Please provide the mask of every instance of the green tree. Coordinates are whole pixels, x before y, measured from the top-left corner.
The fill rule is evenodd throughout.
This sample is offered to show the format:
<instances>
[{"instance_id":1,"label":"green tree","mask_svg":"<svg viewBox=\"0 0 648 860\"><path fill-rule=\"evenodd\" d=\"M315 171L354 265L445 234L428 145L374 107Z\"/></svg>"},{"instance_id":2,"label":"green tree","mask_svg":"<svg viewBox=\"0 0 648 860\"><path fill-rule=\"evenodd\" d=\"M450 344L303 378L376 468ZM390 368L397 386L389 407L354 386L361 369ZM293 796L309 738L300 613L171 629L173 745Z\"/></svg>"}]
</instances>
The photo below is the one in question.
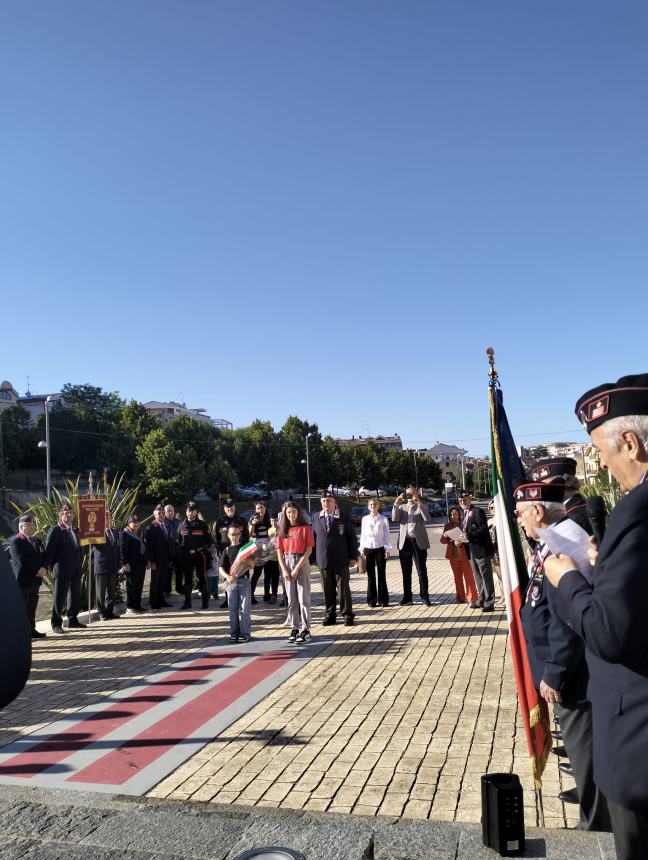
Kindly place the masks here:
<instances>
[{"instance_id":1,"label":"green tree","mask_svg":"<svg viewBox=\"0 0 648 860\"><path fill-rule=\"evenodd\" d=\"M136 450L136 455L143 468L144 492L150 498L172 502L176 505L182 505L200 491L204 487L206 477L204 465L200 462L194 449L189 445L179 448L167 437L162 429L158 428L150 432Z\"/></svg>"},{"instance_id":2,"label":"green tree","mask_svg":"<svg viewBox=\"0 0 648 860\"><path fill-rule=\"evenodd\" d=\"M236 473L243 486L263 482L269 492L286 485L292 475L292 466L289 451L280 434L276 434L270 422L257 419L248 427L235 430L235 453Z\"/></svg>"},{"instance_id":3,"label":"green tree","mask_svg":"<svg viewBox=\"0 0 648 860\"><path fill-rule=\"evenodd\" d=\"M14 405L3 410L0 414L0 430L2 434L2 447L4 458L4 473L13 471L21 466L26 457L36 451L37 441L34 431L30 424L30 414L22 405Z\"/></svg>"},{"instance_id":4,"label":"green tree","mask_svg":"<svg viewBox=\"0 0 648 860\"><path fill-rule=\"evenodd\" d=\"M136 456L136 449L151 431L160 427L160 422L146 410L144 405L134 400L120 406L118 418L115 427L115 434L104 439L100 451L101 463L106 467L110 474L123 473L130 481L138 481L142 474L142 466Z\"/></svg>"}]
</instances>

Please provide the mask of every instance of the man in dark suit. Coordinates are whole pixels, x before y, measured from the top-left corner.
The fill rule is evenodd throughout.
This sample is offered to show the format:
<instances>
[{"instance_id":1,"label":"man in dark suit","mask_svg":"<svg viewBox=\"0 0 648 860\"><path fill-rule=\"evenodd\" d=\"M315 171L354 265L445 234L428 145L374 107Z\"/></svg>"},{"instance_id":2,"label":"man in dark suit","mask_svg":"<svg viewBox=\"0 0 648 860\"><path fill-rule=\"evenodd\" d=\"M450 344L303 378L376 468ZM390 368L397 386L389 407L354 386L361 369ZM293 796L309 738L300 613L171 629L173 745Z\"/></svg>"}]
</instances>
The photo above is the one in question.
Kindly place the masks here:
<instances>
[{"instance_id":1,"label":"man in dark suit","mask_svg":"<svg viewBox=\"0 0 648 860\"><path fill-rule=\"evenodd\" d=\"M648 837L648 689L646 601L648 549L648 373L623 377L615 383L606 383L587 392L577 400L576 412L599 452L601 467L606 466L627 494L619 501L611 515L589 583L568 555L547 559L544 570L556 590L556 606L559 616L583 639L590 676L588 692L593 714L594 780L607 798L618 860L647 857Z\"/></svg>"},{"instance_id":2,"label":"man in dark suit","mask_svg":"<svg viewBox=\"0 0 648 860\"><path fill-rule=\"evenodd\" d=\"M168 568L171 561L172 549L164 527L165 513L163 504L158 504L154 510L154 521L145 528L144 537L147 549L151 572L150 579L150 608L154 610L172 606L164 598L164 589L166 581Z\"/></svg>"},{"instance_id":3,"label":"man in dark suit","mask_svg":"<svg viewBox=\"0 0 648 860\"><path fill-rule=\"evenodd\" d=\"M112 515L108 510L106 516L105 543L92 545L91 550L91 564L96 583L97 607L100 620L113 620L119 618L114 613L114 606L117 578L121 565L118 532L113 528Z\"/></svg>"},{"instance_id":4,"label":"man in dark suit","mask_svg":"<svg viewBox=\"0 0 648 860\"><path fill-rule=\"evenodd\" d=\"M128 517L127 526L119 535L120 564L122 570L126 576L126 614L140 614L146 611L141 604L141 600L148 558L147 548L143 537L140 533L140 520L138 515L134 512Z\"/></svg>"},{"instance_id":5,"label":"man in dark suit","mask_svg":"<svg viewBox=\"0 0 648 860\"><path fill-rule=\"evenodd\" d=\"M9 557L12 568L24 600L30 625L32 639L45 638L46 634L37 631L35 618L41 584L47 573L44 563L44 548L40 539L34 536L37 526L35 517L28 513L19 518L19 531L9 542Z\"/></svg>"},{"instance_id":6,"label":"man in dark suit","mask_svg":"<svg viewBox=\"0 0 648 860\"><path fill-rule=\"evenodd\" d=\"M27 614L24 609L24 602L6 554L0 548L0 653L6 656L0 662L0 708L4 707L16 698L23 688L28 678L31 665L32 643ZM10 660L6 655L12 655Z\"/></svg>"},{"instance_id":7,"label":"man in dark suit","mask_svg":"<svg viewBox=\"0 0 648 860\"><path fill-rule=\"evenodd\" d=\"M79 629L88 626L78 621L82 558L82 554L78 531L73 525L73 510L65 503L59 511L59 521L48 533L45 545L45 566L53 571L53 603L51 620L52 632L58 635L63 634L62 614L66 605L68 629Z\"/></svg>"},{"instance_id":8,"label":"man in dark suit","mask_svg":"<svg viewBox=\"0 0 648 860\"><path fill-rule=\"evenodd\" d=\"M324 626L336 624L336 584L340 586L340 613L344 616L347 627L353 625L354 617L349 577L349 567L356 563L358 554L358 541L353 526L348 519L344 519L337 508L333 494L329 491L324 491L321 498L322 511L318 515L314 515L312 525L315 543L316 562L321 572L325 599L325 611Z\"/></svg>"},{"instance_id":9,"label":"man in dark suit","mask_svg":"<svg viewBox=\"0 0 648 860\"><path fill-rule=\"evenodd\" d=\"M471 608L481 608L485 612L492 612L495 600L492 560L494 549L485 511L473 505L471 493L464 491L460 496L460 504L463 513L462 528L468 540L468 546L478 598L477 602L470 602Z\"/></svg>"}]
</instances>

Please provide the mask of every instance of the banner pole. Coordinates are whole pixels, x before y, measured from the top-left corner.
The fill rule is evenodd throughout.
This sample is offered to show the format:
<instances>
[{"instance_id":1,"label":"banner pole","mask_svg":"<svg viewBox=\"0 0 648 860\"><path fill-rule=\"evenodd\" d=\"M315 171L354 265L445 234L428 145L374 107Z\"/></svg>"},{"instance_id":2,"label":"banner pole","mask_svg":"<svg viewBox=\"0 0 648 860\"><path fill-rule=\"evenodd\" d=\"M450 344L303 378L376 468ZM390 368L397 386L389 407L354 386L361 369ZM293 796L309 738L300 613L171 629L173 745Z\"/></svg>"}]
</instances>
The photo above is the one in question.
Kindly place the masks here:
<instances>
[{"instance_id":1,"label":"banner pole","mask_svg":"<svg viewBox=\"0 0 648 860\"><path fill-rule=\"evenodd\" d=\"M541 828L545 828L544 812L543 808L542 789L535 788L536 802L536 808L538 816L539 821L539 825Z\"/></svg>"},{"instance_id":2,"label":"banner pole","mask_svg":"<svg viewBox=\"0 0 648 860\"><path fill-rule=\"evenodd\" d=\"M88 612L88 625L90 625L92 621L91 591L92 577L93 574L92 569L92 564L93 560L92 555L92 545L90 545L88 549L88 594L87 598ZM88 478L89 497L93 499L93 476L90 470Z\"/></svg>"}]
</instances>

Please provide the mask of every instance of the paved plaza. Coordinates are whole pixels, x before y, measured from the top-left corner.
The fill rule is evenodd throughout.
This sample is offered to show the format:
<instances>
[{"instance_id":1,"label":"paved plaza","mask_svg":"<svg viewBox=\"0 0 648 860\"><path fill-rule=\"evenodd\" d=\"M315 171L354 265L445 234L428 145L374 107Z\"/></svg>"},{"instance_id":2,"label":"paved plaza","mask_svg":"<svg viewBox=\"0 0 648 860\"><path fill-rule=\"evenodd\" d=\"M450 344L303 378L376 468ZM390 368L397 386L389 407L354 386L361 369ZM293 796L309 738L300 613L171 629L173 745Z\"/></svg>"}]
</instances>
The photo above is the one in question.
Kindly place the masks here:
<instances>
[{"instance_id":1,"label":"paved plaza","mask_svg":"<svg viewBox=\"0 0 648 860\"><path fill-rule=\"evenodd\" d=\"M523 730L517 717L517 702L503 609L488 615L455 603L450 568L443 558L428 560L432 605L397 606L401 594L399 561L393 557L388 564L388 581L394 604L373 610L366 605L363 576L351 577L358 624L323 628L319 575L313 572L314 644L297 650L291 670L264 688L244 689L223 722L193 732L194 746L168 758L166 769L138 790L154 798L199 801L273 809L477 823L481 820L480 775L486 772L516 771L524 784L526 824L538 824ZM172 677L175 665L196 661L196 655L226 655L229 648L236 649L238 661L252 661L264 653L285 653L287 632L283 608L260 603L253 608L253 641L242 646L226 645L227 612L216 608L187 614L173 610L93 624L90 629L36 642L31 680L18 700L0 713L0 752L18 765L4 769L0 781L20 783L30 775L19 772L30 742L54 735L61 763L61 725L74 741L64 752L79 755L79 732L74 729L92 711L118 707L117 702L137 694L143 679ZM166 737L149 738L136 721L132 736L125 730L103 743L92 734L82 743L85 767L111 752L114 759L139 743L168 748L186 746L190 732L183 733L178 719ZM552 754L544 778L545 827L562 828L576 824L576 809L558 802L557 792L574 784L557 771L558 758ZM66 788L88 789L82 779Z\"/></svg>"}]
</instances>

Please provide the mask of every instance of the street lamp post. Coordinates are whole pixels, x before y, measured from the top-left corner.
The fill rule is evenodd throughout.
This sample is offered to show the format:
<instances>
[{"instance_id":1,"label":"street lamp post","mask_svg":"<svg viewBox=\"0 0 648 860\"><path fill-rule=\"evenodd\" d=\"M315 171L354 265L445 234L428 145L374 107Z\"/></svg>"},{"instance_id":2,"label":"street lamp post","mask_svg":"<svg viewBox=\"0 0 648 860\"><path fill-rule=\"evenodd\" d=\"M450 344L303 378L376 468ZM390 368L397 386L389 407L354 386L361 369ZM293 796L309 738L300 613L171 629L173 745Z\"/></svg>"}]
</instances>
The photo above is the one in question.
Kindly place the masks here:
<instances>
[{"instance_id":1,"label":"street lamp post","mask_svg":"<svg viewBox=\"0 0 648 860\"><path fill-rule=\"evenodd\" d=\"M45 400L44 408L45 406L45 430L46 440L38 442L38 447L46 449L46 477L47 499L49 501L51 497L51 477L50 454L50 443L49 420L49 404L51 399L51 395L48 395Z\"/></svg>"},{"instance_id":2,"label":"street lamp post","mask_svg":"<svg viewBox=\"0 0 648 860\"><path fill-rule=\"evenodd\" d=\"M418 479L417 458L417 454L416 450L413 450L414 461L415 475L415 483L417 492L419 488L418 483Z\"/></svg>"},{"instance_id":3,"label":"street lamp post","mask_svg":"<svg viewBox=\"0 0 648 860\"><path fill-rule=\"evenodd\" d=\"M312 435L312 432L307 433L305 438L306 448L306 461L307 483L307 490L308 498L307 502L309 515L311 511L310 473L309 448L309 439Z\"/></svg>"}]
</instances>

